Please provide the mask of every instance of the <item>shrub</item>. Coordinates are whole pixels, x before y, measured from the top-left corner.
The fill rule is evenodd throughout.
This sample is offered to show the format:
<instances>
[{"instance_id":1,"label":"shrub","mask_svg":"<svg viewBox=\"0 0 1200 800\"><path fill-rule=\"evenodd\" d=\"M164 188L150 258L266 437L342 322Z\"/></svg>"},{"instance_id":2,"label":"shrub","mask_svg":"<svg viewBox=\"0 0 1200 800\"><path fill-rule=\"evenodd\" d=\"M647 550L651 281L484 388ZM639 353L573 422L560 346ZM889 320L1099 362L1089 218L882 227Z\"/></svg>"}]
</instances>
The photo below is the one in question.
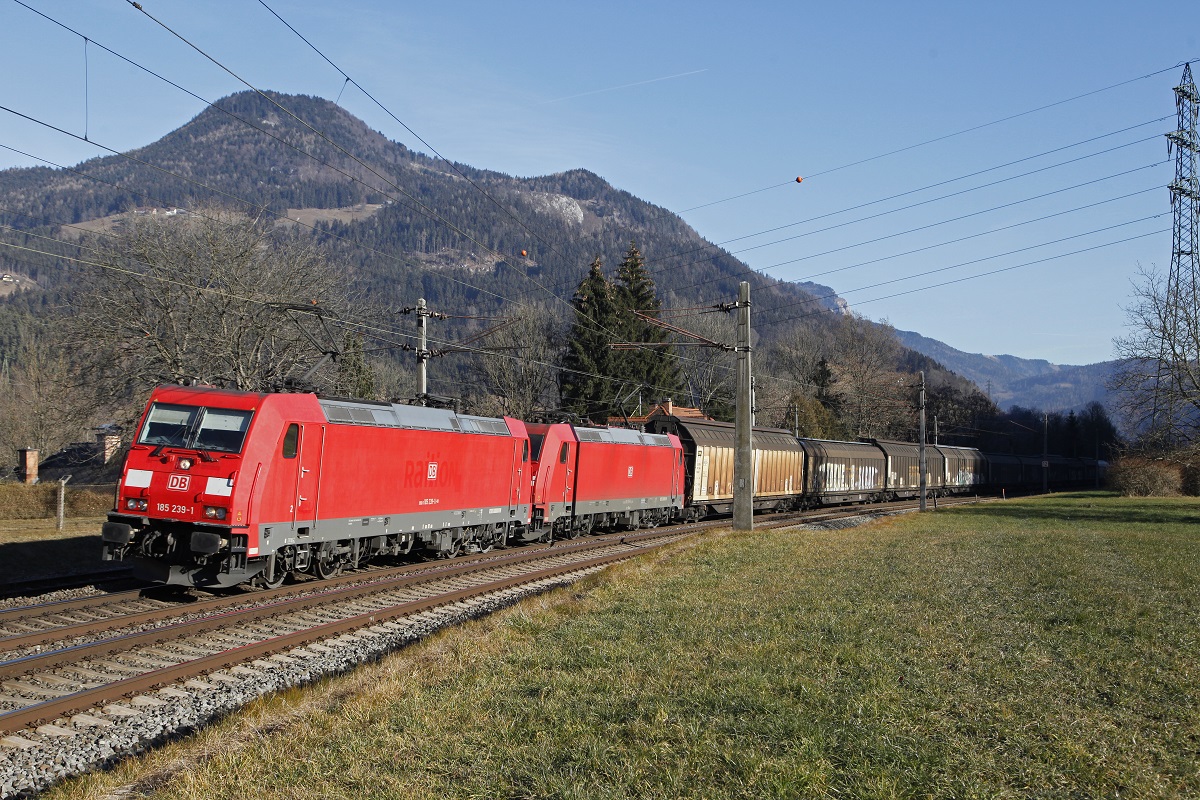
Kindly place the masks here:
<instances>
[{"instance_id":1,"label":"shrub","mask_svg":"<svg viewBox=\"0 0 1200 800\"><path fill-rule=\"evenodd\" d=\"M1109 465L1107 473L1107 482L1110 488L1126 496L1153 497L1162 497L1179 495L1183 488L1183 468L1178 464L1158 459L1153 459L1140 456L1126 456Z\"/></svg>"},{"instance_id":2,"label":"shrub","mask_svg":"<svg viewBox=\"0 0 1200 800\"><path fill-rule=\"evenodd\" d=\"M57 482L48 482L30 486L18 483L0 483L0 519L38 519L51 518L57 516L57 495L59 486ZM94 516L102 515L113 508L113 493L111 487L96 486L73 488L68 483L65 499L65 515L71 517Z\"/></svg>"}]
</instances>

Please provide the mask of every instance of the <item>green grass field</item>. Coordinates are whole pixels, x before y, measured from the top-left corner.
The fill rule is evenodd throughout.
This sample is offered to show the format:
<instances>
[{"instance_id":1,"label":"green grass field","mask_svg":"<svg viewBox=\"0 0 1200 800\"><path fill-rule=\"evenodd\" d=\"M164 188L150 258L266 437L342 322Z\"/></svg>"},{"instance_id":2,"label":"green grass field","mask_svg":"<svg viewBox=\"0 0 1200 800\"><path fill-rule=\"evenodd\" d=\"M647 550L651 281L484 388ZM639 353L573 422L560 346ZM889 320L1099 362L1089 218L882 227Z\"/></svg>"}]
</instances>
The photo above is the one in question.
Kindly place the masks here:
<instances>
[{"instance_id":1,"label":"green grass field","mask_svg":"<svg viewBox=\"0 0 1200 800\"><path fill-rule=\"evenodd\" d=\"M157 797L421 798L1184 797L1200 795L1200 592L1200 504L1185 500L1133 500L1098 493L1001 502L898 518L849 530L714 535L609 571L578 586L529 601L306 691L283 692L188 740L53 790L51 797L101 797L120 785Z\"/></svg>"}]
</instances>

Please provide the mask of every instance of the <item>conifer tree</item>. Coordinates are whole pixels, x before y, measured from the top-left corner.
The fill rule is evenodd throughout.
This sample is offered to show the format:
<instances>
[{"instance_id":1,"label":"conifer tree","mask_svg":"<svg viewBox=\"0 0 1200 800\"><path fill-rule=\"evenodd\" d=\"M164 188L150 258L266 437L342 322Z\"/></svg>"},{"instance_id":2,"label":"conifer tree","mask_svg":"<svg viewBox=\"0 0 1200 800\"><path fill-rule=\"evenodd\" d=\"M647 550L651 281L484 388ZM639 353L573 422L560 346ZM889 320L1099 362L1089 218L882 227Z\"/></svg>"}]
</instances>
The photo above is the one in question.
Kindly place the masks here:
<instances>
[{"instance_id":1,"label":"conifer tree","mask_svg":"<svg viewBox=\"0 0 1200 800\"><path fill-rule=\"evenodd\" d=\"M588 274L579 285L572 300L576 315L569 333L560 384L564 407L583 417L598 423L605 422L612 410L617 384L611 377L615 374L614 353L610 346L619 325L614 288L603 272L602 261L598 256L591 264Z\"/></svg>"},{"instance_id":2,"label":"conifer tree","mask_svg":"<svg viewBox=\"0 0 1200 800\"><path fill-rule=\"evenodd\" d=\"M619 332L624 341L647 344L645 348L616 351L617 373L628 384L641 385L644 399L651 403L678 395L680 384L679 368L673 348L663 344L669 341L668 332L636 316L633 311L654 312L662 308L655 285L645 266L645 260L634 241L617 269L616 298L620 320Z\"/></svg>"},{"instance_id":3,"label":"conifer tree","mask_svg":"<svg viewBox=\"0 0 1200 800\"><path fill-rule=\"evenodd\" d=\"M346 333L344 340L342 354L337 363L336 391L346 397L368 399L374 399L376 393L374 372L365 357L362 334Z\"/></svg>"}]
</instances>

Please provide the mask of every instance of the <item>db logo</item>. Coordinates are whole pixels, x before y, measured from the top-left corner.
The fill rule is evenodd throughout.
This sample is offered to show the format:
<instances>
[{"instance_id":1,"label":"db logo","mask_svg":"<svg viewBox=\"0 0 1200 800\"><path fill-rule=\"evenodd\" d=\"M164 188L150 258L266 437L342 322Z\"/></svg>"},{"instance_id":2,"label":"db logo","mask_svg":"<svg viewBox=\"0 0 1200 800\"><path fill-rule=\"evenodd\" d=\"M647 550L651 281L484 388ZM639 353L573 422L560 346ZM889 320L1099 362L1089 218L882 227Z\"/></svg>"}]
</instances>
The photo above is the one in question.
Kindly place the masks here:
<instances>
[{"instance_id":1,"label":"db logo","mask_svg":"<svg viewBox=\"0 0 1200 800\"><path fill-rule=\"evenodd\" d=\"M190 476L185 474L171 474L168 479L167 485L167 489L179 491L187 491L190 484Z\"/></svg>"},{"instance_id":2,"label":"db logo","mask_svg":"<svg viewBox=\"0 0 1200 800\"><path fill-rule=\"evenodd\" d=\"M438 462L429 462L427 468L427 481L435 481L437 477L438 466Z\"/></svg>"}]
</instances>

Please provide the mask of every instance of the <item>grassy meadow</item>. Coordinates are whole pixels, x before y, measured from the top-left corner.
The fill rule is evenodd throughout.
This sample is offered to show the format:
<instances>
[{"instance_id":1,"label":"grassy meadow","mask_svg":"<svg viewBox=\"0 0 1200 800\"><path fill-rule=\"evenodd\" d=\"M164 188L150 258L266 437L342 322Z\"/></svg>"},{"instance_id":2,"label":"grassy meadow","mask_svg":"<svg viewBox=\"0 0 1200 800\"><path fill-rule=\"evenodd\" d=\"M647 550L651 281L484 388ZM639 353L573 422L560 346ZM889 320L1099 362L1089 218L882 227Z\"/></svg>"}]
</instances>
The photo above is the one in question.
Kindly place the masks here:
<instances>
[{"instance_id":1,"label":"grassy meadow","mask_svg":"<svg viewBox=\"0 0 1200 800\"><path fill-rule=\"evenodd\" d=\"M890 519L850 530L715 534L639 560L453 630L350 674L270 697L191 738L51 790L49 798L102 797L122 786L135 796L182 798L603 798L1184 797L1200 795L1200 505L1194 501L1130 499L1095 493L1007 501Z\"/></svg>"}]
</instances>

